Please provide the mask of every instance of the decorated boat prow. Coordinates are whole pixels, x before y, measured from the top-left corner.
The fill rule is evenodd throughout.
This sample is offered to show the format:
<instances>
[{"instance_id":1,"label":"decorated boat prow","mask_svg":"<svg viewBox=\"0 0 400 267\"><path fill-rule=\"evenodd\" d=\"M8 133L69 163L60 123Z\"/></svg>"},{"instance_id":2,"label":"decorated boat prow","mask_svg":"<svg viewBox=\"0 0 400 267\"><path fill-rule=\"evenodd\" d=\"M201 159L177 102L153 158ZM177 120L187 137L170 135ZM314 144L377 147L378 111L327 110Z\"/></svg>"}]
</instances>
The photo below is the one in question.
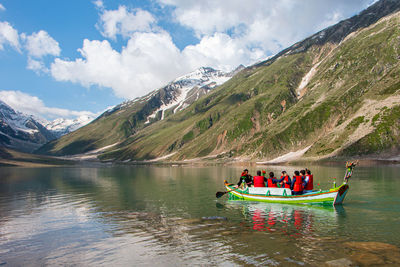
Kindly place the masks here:
<instances>
[{"instance_id":1,"label":"decorated boat prow","mask_svg":"<svg viewBox=\"0 0 400 267\"><path fill-rule=\"evenodd\" d=\"M228 192L230 200L249 201L253 201L274 203L297 204L335 205L339 205L343 203L349 189L348 181L351 176L356 163L354 162L346 162L346 171L343 182L340 186L325 190L316 190L300 195L292 195L292 191L288 188L255 187L242 187L236 188L234 184L228 183L225 179L224 184L227 191L225 192L217 192L217 198Z\"/></svg>"}]
</instances>

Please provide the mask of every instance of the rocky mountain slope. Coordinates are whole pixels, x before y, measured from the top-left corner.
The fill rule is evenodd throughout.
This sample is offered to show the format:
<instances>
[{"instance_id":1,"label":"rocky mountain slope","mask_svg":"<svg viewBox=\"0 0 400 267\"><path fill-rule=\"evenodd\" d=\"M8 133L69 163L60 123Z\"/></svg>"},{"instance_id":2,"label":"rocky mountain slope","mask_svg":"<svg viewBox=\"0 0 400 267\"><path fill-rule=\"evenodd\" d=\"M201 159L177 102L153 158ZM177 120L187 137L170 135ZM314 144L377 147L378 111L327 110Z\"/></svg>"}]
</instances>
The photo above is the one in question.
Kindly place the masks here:
<instances>
[{"instance_id":1,"label":"rocky mountain slope","mask_svg":"<svg viewBox=\"0 0 400 267\"><path fill-rule=\"evenodd\" d=\"M53 142L40 149L39 152L46 152L54 146L61 150L55 154L63 155L77 154L82 153L120 142L133 135L141 129L148 126L153 123L164 119L178 112L183 110L216 87L228 80L245 67L239 66L234 72L227 73L207 67L203 67L195 71L176 79L165 86L150 93L146 96L127 101L105 112L92 123L83 128L79 131L64 137L61 140Z\"/></svg>"},{"instance_id":2,"label":"rocky mountain slope","mask_svg":"<svg viewBox=\"0 0 400 267\"><path fill-rule=\"evenodd\" d=\"M0 146L7 147L26 152L31 152L47 142L56 138L54 134L48 130L39 122L31 116L26 115L13 109L4 102L0 101Z\"/></svg>"},{"instance_id":3,"label":"rocky mountain slope","mask_svg":"<svg viewBox=\"0 0 400 267\"><path fill-rule=\"evenodd\" d=\"M101 155L101 159L126 161L162 158L170 160L180 160L216 157L236 158L269 161L292 152L300 151L304 158L315 159L347 156L365 156L396 157L400 150L400 52L400 1L390 0L381 0L359 14L326 29L284 50L269 60L245 69L223 84L179 112L170 112L168 116L156 115L155 118L165 118L143 127L152 113L160 107L159 101L153 100L105 114L95 122L42 148L41 153L60 154L80 153L114 144ZM168 95L165 91L160 90L159 95Z\"/></svg>"}]
</instances>

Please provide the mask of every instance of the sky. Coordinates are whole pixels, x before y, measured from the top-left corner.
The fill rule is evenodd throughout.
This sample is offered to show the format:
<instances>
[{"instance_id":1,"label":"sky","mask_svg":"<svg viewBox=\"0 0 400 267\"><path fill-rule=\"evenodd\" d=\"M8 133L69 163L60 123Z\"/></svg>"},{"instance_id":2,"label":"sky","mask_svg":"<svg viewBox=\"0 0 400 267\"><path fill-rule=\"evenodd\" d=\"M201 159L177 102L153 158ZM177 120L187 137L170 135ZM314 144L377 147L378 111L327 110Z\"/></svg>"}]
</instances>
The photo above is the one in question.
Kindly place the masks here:
<instances>
[{"instance_id":1,"label":"sky","mask_svg":"<svg viewBox=\"0 0 400 267\"><path fill-rule=\"evenodd\" d=\"M108 108L127 100L142 96L165 85L176 78L202 67L211 67L226 71L232 70L241 64L246 66L256 63L325 28L362 11L376 0L218 0L64 0L0 0L0 99L17 110L49 120L60 118L73 118L84 115L97 116Z\"/></svg>"}]
</instances>

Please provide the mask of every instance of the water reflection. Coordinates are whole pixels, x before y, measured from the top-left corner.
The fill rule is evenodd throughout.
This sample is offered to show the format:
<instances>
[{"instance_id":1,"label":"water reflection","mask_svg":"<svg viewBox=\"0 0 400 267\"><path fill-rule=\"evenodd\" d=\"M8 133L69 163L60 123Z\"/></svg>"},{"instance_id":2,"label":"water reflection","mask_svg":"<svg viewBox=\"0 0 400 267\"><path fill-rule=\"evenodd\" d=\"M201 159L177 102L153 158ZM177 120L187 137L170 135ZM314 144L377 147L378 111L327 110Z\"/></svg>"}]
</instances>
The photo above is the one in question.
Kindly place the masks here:
<instances>
[{"instance_id":1,"label":"water reflection","mask_svg":"<svg viewBox=\"0 0 400 267\"><path fill-rule=\"evenodd\" d=\"M347 206L326 207L229 201L225 198L215 199L215 192L221 190L223 180L238 173L238 168L217 167L195 168L154 167L116 167L112 168L59 168L37 169L0 169L0 260L12 265L42 264L91 265L131 264L186 265L191 262L200 265L273 265L310 264L343 257L348 254L345 248L336 246L341 242L378 240L396 245L399 240L399 231L393 227L398 221L400 197L391 193L399 191L400 183L395 178L393 169L385 169L373 172L361 170L352 182ZM315 168L316 177L325 177L342 172L342 168ZM371 172L383 177L367 177ZM325 184L331 184L331 180L326 177Z\"/></svg>"},{"instance_id":2,"label":"water reflection","mask_svg":"<svg viewBox=\"0 0 400 267\"><path fill-rule=\"evenodd\" d=\"M344 207L335 208L335 207L312 206L298 205L289 205L273 203L259 203L249 202L231 201L226 205L232 208L240 210L245 220L249 221L252 225L252 230L259 231L277 232L294 237L309 236L313 235L315 231L326 231L327 228L332 228L337 227L338 217L346 215Z\"/></svg>"}]
</instances>

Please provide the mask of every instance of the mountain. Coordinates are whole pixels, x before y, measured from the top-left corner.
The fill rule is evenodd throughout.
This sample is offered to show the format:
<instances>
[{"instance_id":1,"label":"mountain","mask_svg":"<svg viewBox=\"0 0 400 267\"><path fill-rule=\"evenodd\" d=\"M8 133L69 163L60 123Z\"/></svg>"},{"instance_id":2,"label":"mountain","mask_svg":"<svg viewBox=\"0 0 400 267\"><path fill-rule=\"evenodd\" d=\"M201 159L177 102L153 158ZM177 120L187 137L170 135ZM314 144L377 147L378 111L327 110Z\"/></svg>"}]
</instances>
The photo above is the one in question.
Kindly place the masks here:
<instances>
[{"instance_id":1,"label":"mountain","mask_svg":"<svg viewBox=\"0 0 400 267\"><path fill-rule=\"evenodd\" d=\"M203 67L193 72L178 78L161 88L153 91L146 96L127 101L110 109L105 112L90 124L75 132L64 137L60 140L49 143L38 151L40 153L49 153L47 152L58 150L55 154L60 155L69 155L82 153L120 142L133 135L141 129L150 125L155 122L163 120L176 113L183 110L219 85L225 82L238 72L244 68L244 66L240 66L232 72L228 73L208 67Z\"/></svg>"},{"instance_id":2,"label":"mountain","mask_svg":"<svg viewBox=\"0 0 400 267\"><path fill-rule=\"evenodd\" d=\"M12 148L20 151L31 152L50 140L54 140L56 137L53 133L48 130L32 116L26 115L13 109L4 102L0 101L0 145L6 147Z\"/></svg>"},{"instance_id":3,"label":"mountain","mask_svg":"<svg viewBox=\"0 0 400 267\"><path fill-rule=\"evenodd\" d=\"M286 158L290 155L301 155L307 159L318 159L338 157L398 157L400 150L400 44L400 0L381 0L355 16L321 31L295 44L267 60L244 69L230 79L179 112L174 112L173 108L166 110L162 108L162 99L169 99L168 90L161 90L133 103L127 103L103 115L92 123L41 148L39 152L59 155L80 153L108 146L99 157L104 160L119 160L123 161L156 159L181 160L216 158L243 159L275 162L277 158ZM159 108L154 118L150 116Z\"/></svg>"},{"instance_id":4,"label":"mountain","mask_svg":"<svg viewBox=\"0 0 400 267\"><path fill-rule=\"evenodd\" d=\"M237 69L230 73L226 73L209 67L202 67L195 71L174 80L164 87L156 90L143 97L137 98L133 100L127 101L105 112L102 116L108 116L115 112L123 110L133 106L142 106L136 115L134 123L134 127L144 122L145 125L156 121L162 120L169 115L173 114L184 109L204 95L208 93L217 86L228 80L239 71L245 67L241 65Z\"/></svg>"}]
</instances>

